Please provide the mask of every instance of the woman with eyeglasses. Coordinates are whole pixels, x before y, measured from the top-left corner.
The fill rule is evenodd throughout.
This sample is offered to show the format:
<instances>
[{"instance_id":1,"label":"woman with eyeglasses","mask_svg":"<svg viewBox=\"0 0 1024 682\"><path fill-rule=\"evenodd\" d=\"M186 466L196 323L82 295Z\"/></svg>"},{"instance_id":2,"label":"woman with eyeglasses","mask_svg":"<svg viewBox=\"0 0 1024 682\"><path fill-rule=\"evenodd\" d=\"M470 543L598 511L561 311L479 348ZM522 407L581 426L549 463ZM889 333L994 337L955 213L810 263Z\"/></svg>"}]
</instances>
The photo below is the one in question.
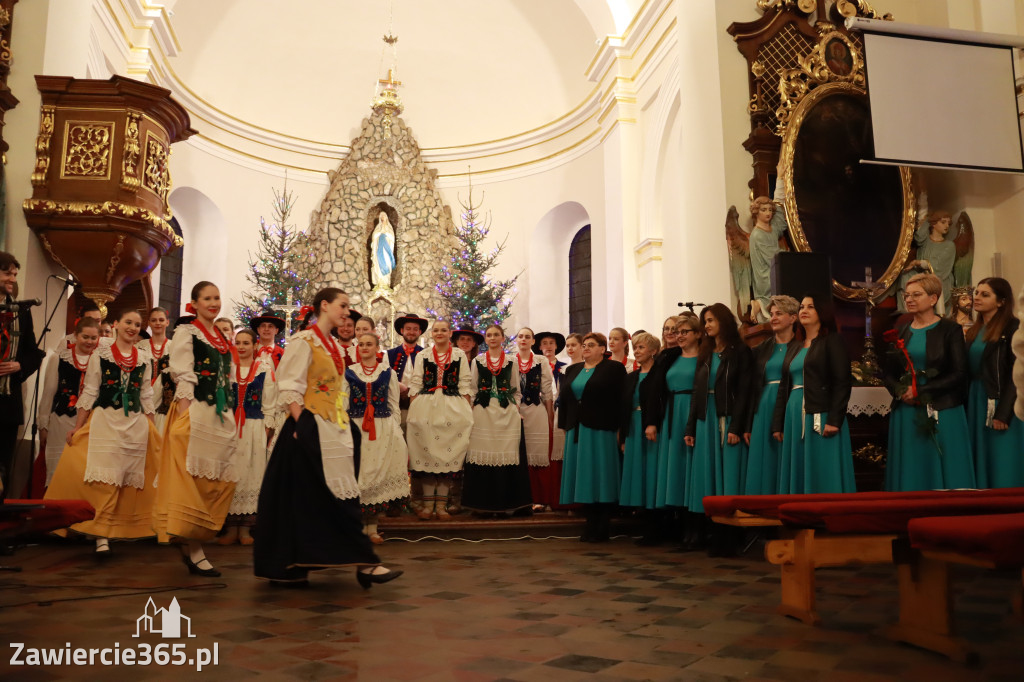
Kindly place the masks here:
<instances>
[{"instance_id":1,"label":"woman with eyeglasses","mask_svg":"<svg viewBox=\"0 0 1024 682\"><path fill-rule=\"evenodd\" d=\"M844 344L838 334L832 302L827 296L814 295L802 297L798 315L804 337L795 354L784 362L771 426L774 439L782 444L779 453L778 494L786 494L855 492L856 488L854 477L849 429L845 419L851 392L850 358Z\"/></svg>"},{"instance_id":2,"label":"woman with eyeglasses","mask_svg":"<svg viewBox=\"0 0 1024 682\"><path fill-rule=\"evenodd\" d=\"M749 412L744 440L749 447L744 493L750 495L776 494L779 489L779 467L780 442L772 436L772 421L784 366L791 361L801 347L796 331L800 304L793 296L771 296L768 303L768 312L774 336L767 339L754 349L754 374L751 388L759 399Z\"/></svg>"},{"instance_id":3,"label":"woman with eyeglasses","mask_svg":"<svg viewBox=\"0 0 1024 682\"><path fill-rule=\"evenodd\" d=\"M968 359L971 377L967 415L975 458L977 485L984 488L1024 487L1024 423L1013 413L1017 392L1013 379L1014 357L1010 341L1020 324L1014 313L1014 298L1011 286L1004 278L990 277L981 280L975 288L973 302L978 317L967 332Z\"/></svg>"},{"instance_id":4,"label":"woman with eyeglasses","mask_svg":"<svg viewBox=\"0 0 1024 682\"><path fill-rule=\"evenodd\" d=\"M964 403L968 390L968 357L962 329L956 322L936 315L935 308L943 294L942 281L933 274L919 274L909 279L904 294L905 305L914 318L898 328L883 365L885 383L894 399L890 416L888 461L885 474L885 489L897 491L962 488L973 488L977 483Z\"/></svg>"},{"instance_id":5,"label":"woman with eyeglasses","mask_svg":"<svg viewBox=\"0 0 1024 682\"><path fill-rule=\"evenodd\" d=\"M686 484L688 471L692 463L692 448L684 442L686 425L689 415L702 328L697 316L680 316L676 331L678 345L660 353L651 371L650 382L654 389L647 393L642 415L645 437L653 443L649 468L651 475L648 484L651 488L649 508L655 510L652 521L640 544L658 544L671 530L668 510L686 508ZM684 543L693 543L696 525L687 522Z\"/></svg>"},{"instance_id":6,"label":"woman with eyeglasses","mask_svg":"<svg viewBox=\"0 0 1024 682\"><path fill-rule=\"evenodd\" d=\"M704 333L699 350L694 381L694 391L685 432L685 443L694 448L691 467L687 481L686 501L690 511L703 514L703 496L708 495L729 495L742 494L745 475L747 448L742 436L746 428L753 360L751 350L741 340L736 319L727 305L718 302L701 311ZM729 547L717 546L712 550L716 555L729 553Z\"/></svg>"},{"instance_id":7,"label":"woman with eyeglasses","mask_svg":"<svg viewBox=\"0 0 1024 682\"><path fill-rule=\"evenodd\" d=\"M617 436L621 419L619 396L623 394L626 370L620 363L607 361L603 356L608 343L602 333L590 332L583 337L582 362L568 367L561 385L559 399L559 425L566 433L560 500L562 504L579 503L585 505L586 527L580 539L584 542L603 542L609 539L611 511L618 499L621 473Z\"/></svg>"},{"instance_id":8,"label":"woman with eyeglasses","mask_svg":"<svg viewBox=\"0 0 1024 682\"><path fill-rule=\"evenodd\" d=\"M661 350L663 353L666 349L677 346L677 328L682 316L669 316L665 321L663 325L661 343Z\"/></svg>"}]
</instances>

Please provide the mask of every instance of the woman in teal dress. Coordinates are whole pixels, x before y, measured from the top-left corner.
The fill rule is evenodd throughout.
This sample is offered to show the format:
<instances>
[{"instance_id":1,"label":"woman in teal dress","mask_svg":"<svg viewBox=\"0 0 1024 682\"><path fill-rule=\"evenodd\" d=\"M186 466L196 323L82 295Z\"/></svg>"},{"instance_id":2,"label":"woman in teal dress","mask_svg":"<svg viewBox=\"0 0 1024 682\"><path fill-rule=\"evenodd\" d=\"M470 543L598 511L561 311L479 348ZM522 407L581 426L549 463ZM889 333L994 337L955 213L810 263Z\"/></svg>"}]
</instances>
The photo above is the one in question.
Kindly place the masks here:
<instances>
[{"instance_id":1,"label":"woman in teal dress","mask_svg":"<svg viewBox=\"0 0 1024 682\"><path fill-rule=\"evenodd\" d=\"M633 340L635 361L639 364L636 371L628 373L624 383L620 437L623 461L619 502L621 506L653 510L655 497L657 461L657 445L646 435L642 417L642 404L649 401L648 395L653 385L652 367L660 347L660 340L644 331L635 335Z\"/></svg>"},{"instance_id":2,"label":"woman in teal dress","mask_svg":"<svg viewBox=\"0 0 1024 682\"><path fill-rule=\"evenodd\" d=\"M978 315L976 322L967 332L968 357L970 370L970 384L967 411L967 418L975 461L976 483L980 488L1024 487L1024 424L1014 413L1016 390L1012 375L1014 359L1010 341L1020 325L1015 315L1012 288L1004 278L982 278L974 291L974 310Z\"/></svg>"},{"instance_id":3,"label":"woman in teal dress","mask_svg":"<svg viewBox=\"0 0 1024 682\"><path fill-rule=\"evenodd\" d=\"M849 356L842 340L838 334L831 299L815 295L802 298L798 316L805 337L796 354L784 365L772 421L773 437L782 443L780 450L778 494L788 494L854 492L856 488L854 477L850 436L845 417L852 389Z\"/></svg>"},{"instance_id":4,"label":"woman in teal dress","mask_svg":"<svg viewBox=\"0 0 1024 682\"><path fill-rule=\"evenodd\" d=\"M783 372L783 366L793 358L802 346L796 335L796 327L799 302L791 296L771 296L768 306L773 337L767 339L754 349L754 377L750 389L761 396L753 410L749 411L747 428L743 439L749 448L744 489L746 495L760 495L777 494L779 486L779 461L781 444L772 434L772 420Z\"/></svg>"},{"instance_id":5,"label":"woman in teal dress","mask_svg":"<svg viewBox=\"0 0 1024 682\"><path fill-rule=\"evenodd\" d=\"M717 303L702 310L701 317L705 334L699 351L694 381L694 390L686 428L684 442L693 448L691 467L686 479L685 504L691 512L704 514L703 496L742 494L748 448L741 437L746 427L752 369L752 352L740 339L736 318L725 304ZM716 542L712 552L719 555L731 553L729 545L730 533L717 529L720 542Z\"/></svg>"},{"instance_id":6,"label":"woman in teal dress","mask_svg":"<svg viewBox=\"0 0 1024 682\"><path fill-rule=\"evenodd\" d=\"M617 437L621 418L620 401L627 370L619 363L606 361L603 354L608 344L603 334L591 332L583 337L582 354L583 362L568 367L560 388L558 426L566 432L560 500L562 504L585 504L586 529L579 539L584 542L608 541L611 511L618 499L621 477L619 451Z\"/></svg>"},{"instance_id":7,"label":"woman in teal dress","mask_svg":"<svg viewBox=\"0 0 1024 682\"><path fill-rule=\"evenodd\" d=\"M968 361L962 328L952 320L940 318L933 310L942 294L942 281L934 275L921 273L908 280L904 296L908 310L914 316L912 321L897 328L884 365L884 380L894 399L890 418L888 459L885 476L885 490L900 491L963 488L973 488L976 484L973 458L964 404L968 391ZM918 375L917 386L906 385L909 368L904 351L897 346L901 340L917 373L928 371L929 377Z\"/></svg>"}]
</instances>

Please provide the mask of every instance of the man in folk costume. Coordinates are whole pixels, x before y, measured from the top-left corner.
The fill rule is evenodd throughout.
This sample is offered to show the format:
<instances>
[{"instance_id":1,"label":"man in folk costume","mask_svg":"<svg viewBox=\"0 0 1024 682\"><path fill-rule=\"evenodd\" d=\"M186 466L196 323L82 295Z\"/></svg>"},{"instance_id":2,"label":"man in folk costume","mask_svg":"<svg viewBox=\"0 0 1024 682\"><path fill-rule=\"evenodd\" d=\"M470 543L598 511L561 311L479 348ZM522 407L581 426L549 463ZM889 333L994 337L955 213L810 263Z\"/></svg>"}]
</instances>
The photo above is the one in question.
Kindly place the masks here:
<instances>
[{"instance_id":1,"label":"man in folk costume","mask_svg":"<svg viewBox=\"0 0 1024 682\"><path fill-rule=\"evenodd\" d=\"M269 355L276 370L279 364L284 351L276 342L277 335L283 333L286 325L285 320L277 315L273 311L267 310L261 315L250 320L250 326L256 333L258 337L258 348L254 357L258 358L264 355Z\"/></svg>"},{"instance_id":2,"label":"man in folk costume","mask_svg":"<svg viewBox=\"0 0 1024 682\"><path fill-rule=\"evenodd\" d=\"M342 350L342 354L346 361L346 367L353 363L348 362L349 357L356 347L355 336L355 323L362 318L362 314L350 308L348 318L343 319L340 324L334 329L333 334L339 341L339 346Z\"/></svg>"},{"instance_id":3,"label":"man in folk costume","mask_svg":"<svg viewBox=\"0 0 1024 682\"><path fill-rule=\"evenodd\" d=\"M400 383L402 420L403 428L406 421L409 406L408 385L408 378L411 374L413 362L417 354L424 349L416 343L420 336L426 333L428 326L428 320L408 313L394 320L394 329L403 339L403 343L387 351L389 365L396 374Z\"/></svg>"}]
</instances>

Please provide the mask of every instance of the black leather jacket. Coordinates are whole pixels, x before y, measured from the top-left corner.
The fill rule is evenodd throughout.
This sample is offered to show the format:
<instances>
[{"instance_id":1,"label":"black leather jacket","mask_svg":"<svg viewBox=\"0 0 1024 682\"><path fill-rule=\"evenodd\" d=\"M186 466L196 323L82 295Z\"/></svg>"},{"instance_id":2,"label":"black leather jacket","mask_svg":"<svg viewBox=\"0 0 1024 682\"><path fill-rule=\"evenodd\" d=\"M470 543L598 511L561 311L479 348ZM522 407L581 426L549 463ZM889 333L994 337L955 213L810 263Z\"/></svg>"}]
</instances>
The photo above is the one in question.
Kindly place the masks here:
<instances>
[{"instance_id":1,"label":"black leather jacket","mask_svg":"<svg viewBox=\"0 0 1024 682\"><path fill-rule=\"evenodd\" d=\"M852 389L852 382L849 355L842 340L837 333L829 333L812 340L804 360L803 375L803 396L805 412L809 414L829 413L825 424L840 428L844 422ZM787 357L772 420L772 432L782 432L784 423L786 404L793 387L792 376L790 372L791 357Z\"/></svg>"},{"instance_id":2,"label":"black leather jacket","mask_svg":"<svg viewBox=\"0 0 1024 682\"><path fill-rule=\"evenodd\" d=\"M752 376L753 356L750 348L741 342L737 342L722 352L721 359L713 389L717 416L721 417L732 416L729 433L742 436L746 428L751 394L750 385ZM696 436L696 421L706 417L711 359L698 363L695 375L693 398L685 432L685 436Z\"/></svg>"},{"instance_id":3,"label":"black leather jacket","mask_svg":"<svg viewBox=\"0 0 1024 682\"><path fill-rule=\"evenodd\" d=\"M750 387L752 394L750 400L750 406L745 433L750 433L755 415L766 385L765 372L766 364L774 352L776 341L773 335L753 349L754 367L754 372ZM784 361L784 368L788 367L792 360L802 347L802 343L795 337L788 343Z\"/></svg>"},{"instance_id":4,"label":"black leather jacket","mask_svg":"<svg viewBox=\"0 0 1024 682\"><path fill-rule=\"evenodd\" d=\"M1014 416L1014 405L1016 398L1016 388L1012 376L1014 357L1011 346L1011 338L1021 324L1016 317L1010 317L998 341L986 343L983 353L980 377L984 386L987 398L997 400L994 418L1005 423L1010 423Z\"/></svg>"},{"instance_id":5,"label":"black leather jacket","mask_svg":"<svg viewBox=\"0 0 1024 682\"><path fill-rule=\"evenodd\" d=\"M968 364L966 347L962 327L951 320L941 317L936 326L926 332L926 366L917 370L937 370L937 375L929 378L923 390L934 410L942 410L964 404L968 389ZM886 352L883 362L883 380L893 397L893 407L900 401L897 385L906 368L906 362L901 351ZM909 322L897 328L898 335L908 344L911 334Z\"/></svg>"}]
</instances>

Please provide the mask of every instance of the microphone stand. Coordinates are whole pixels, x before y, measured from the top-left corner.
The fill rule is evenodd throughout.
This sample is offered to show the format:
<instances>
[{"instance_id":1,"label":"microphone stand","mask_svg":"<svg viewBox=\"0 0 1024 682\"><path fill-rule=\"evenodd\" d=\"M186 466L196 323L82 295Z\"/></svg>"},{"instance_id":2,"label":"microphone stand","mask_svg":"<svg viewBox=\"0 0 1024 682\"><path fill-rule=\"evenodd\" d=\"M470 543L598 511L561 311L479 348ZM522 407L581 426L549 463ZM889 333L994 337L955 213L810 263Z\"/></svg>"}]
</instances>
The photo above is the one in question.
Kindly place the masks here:
<instances>
[{"instance_id":1,"label":"microphone stand","mask_svg":"<svg viewBox=\"0 0 1024 682\"><path fill-rule=\"evenodd\" d=\"M32 421L31 428L29 469L26 487L28 492L29 499L31 499L36 456L38 425L37 426L39 394L43 367L42 362L35 374L35 380L31 412ZM47 280L47 284L52 277L63 281L62 289L53 307L50 311L43 328L40 332L36 347L44 351L44 361L46 351L45 342L52 321L60 304L65 298L66 292L73 287L73 278L60 278L51 274ZM45 295L48 297L48 290Z\"/></svg>"}]
</instances>

